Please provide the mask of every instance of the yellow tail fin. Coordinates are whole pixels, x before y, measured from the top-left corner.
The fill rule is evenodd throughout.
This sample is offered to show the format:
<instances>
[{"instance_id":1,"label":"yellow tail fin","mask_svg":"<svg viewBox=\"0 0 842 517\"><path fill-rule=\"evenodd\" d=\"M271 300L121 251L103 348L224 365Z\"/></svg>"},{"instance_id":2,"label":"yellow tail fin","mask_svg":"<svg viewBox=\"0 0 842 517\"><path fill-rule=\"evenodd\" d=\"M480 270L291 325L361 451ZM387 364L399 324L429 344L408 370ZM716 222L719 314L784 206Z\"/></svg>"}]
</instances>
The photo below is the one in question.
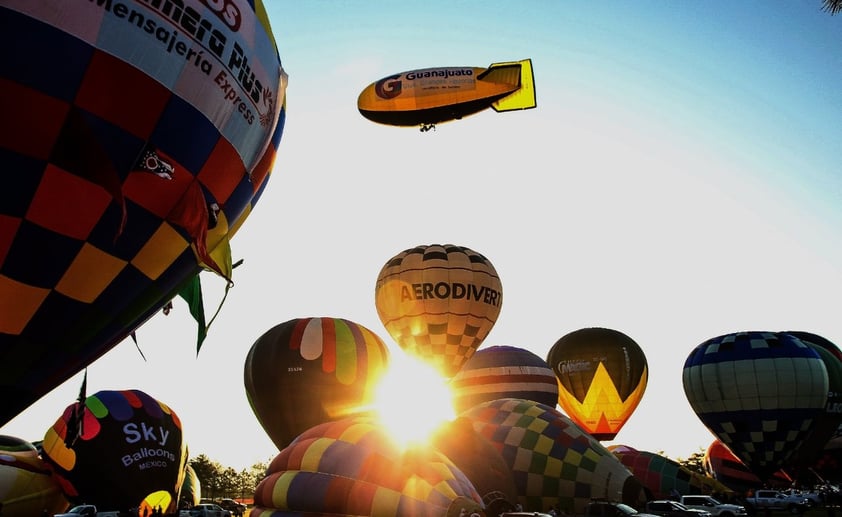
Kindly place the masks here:
<instances>
[{"instance_id":1,"label":"yellow tail fin","mask_svg":"<svg viewBox=\"0 0 842 517\"><path fill-rule=\"evenodd\" d=\"M490 65L485 76L497 76L500 81L520 85L520 88L511 94L493 103L492 107L495 111L500 112L535 108L537 104L532 64L531 59L527 59L514 62L495 63Z\"/></svg>"}]
</instances>

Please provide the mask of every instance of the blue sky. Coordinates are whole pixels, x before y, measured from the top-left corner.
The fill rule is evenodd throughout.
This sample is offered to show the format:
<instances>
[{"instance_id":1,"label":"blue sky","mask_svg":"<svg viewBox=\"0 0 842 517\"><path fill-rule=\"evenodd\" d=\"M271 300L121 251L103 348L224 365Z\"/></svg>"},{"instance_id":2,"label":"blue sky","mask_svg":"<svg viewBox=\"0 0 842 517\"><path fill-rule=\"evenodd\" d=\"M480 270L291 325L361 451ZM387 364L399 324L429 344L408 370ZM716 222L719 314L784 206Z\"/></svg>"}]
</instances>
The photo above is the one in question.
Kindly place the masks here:
<instances>
[{"instance_id":1,"label":"blue sky","mask_svg":"<svg viewBox=\"0 0 842 517\"><path fill-rule=\"evenodd\" d=\"M389 340L374 307L374 285L380 268L392 255L419 244L454 243L484 253L500 273L505 298L499 320L484 344L522 346L543 357L558 338L581 327L605 325L636 339L649 359L650 381L643 402L613 442L684 458L713 440L688 405L681 384L682 365L692 349L706 339L738 330L807 330L842 344L838 295L842 286L842 177L838 150L842 141L842 18L821 11L821 1L596 2L480 1L379 2L267 0L267 7L288 79L286 128L266 193L232 243L235 260L242 257L233 288L199 355L195 355L195 327L184 303L168 316L157 315L137 331L145 362L128 339L89 368L88 390L139 388L169 404L183 419L191 451L236 467L271 458L277 452L251 413L243 387L243 361L252 343L271 326L296 317L327 316L350 318ZM376 125L358 114L355 98L367 84L392 73L435 66L480 66L528 58L534 62L538 108L520 113L483 112L426 132ZM37 440L77 394L81 373L4 427L0 432ZM202 274L209 313L221 297L222 279Z\"/></svg>"}]
</instances>

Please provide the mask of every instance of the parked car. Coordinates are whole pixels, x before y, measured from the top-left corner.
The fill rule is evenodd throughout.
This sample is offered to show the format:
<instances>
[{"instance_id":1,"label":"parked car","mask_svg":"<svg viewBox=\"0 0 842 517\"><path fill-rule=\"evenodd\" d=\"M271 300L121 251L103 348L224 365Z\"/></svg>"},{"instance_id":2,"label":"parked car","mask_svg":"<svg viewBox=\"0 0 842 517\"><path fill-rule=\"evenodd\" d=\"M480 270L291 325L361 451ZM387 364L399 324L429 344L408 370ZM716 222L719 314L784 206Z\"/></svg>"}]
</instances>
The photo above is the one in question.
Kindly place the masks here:
<instances>
[{"instance_id":1,"label":"parked car","mask_svg":"<svg viewBox=\"0 0 842 517\"><path fill-rule=\"evenodd\" d=\"M233 516L237 517L243 517L247 509L246 505L240 503L230 498L223 498L217 503L224 509L229 510Z\"/></svg>"},{"instance_id":2,"label":"parked car","mask_svg":"<svg viewBox=\"0 0 842 517\"><path fill-rule=\"evenodd\" d=\"M657 517L651 514L639 512L639 511L627 504L601 499L594 499L585 507L585 515L588 517Z\"/></svg>"},{"instance_id":3,"label":"parked car","mask_svg":"<svg viewBox=\"0 0 842 517\"><path fill-rule=\"evenodd\" d=\"M196 505L187 510L181 510L179 513L179 517L231 517L231 512L216 504L206 503L203 503Z\"/></svg>"},{"instance_id":4,"label":"parked car","mask_svg":"<svg viewBox=\"0 0 842 517\"><path fill-rule=\"evenodd\" d=\"M82 505L78 505L71 508L65 513L54 514L54 517L120 517L120 512L116 511L98 511L96 505L83 504Z\"/></svg>"},{"instance_id":5,"label":"parked car","mask_svg":"<svg viewBox=\"0 0 842 517\"><path fill-rule=\"evenodd\" d=\"M653 514L663 517L711 517L711 513L705 510L690 508L679 502L667 499L648 501L645 507L647 512Z\"/></svg>"},{"instance_id":6,"label":"parked car","mask_svg":"<svg viewBox=\"0 0 842 517\"><path fill-rule=\"evenodd\" d=\"M747 514L746 508L741 505L723 503L711 496L707 495L685 495L681 497L681 503L690 508L695 508L709 511L713 517L745 517Z\"/></svg>"},{"instance_id":7,"label":"parked car","mask_svg":"<svg viewBox=\"0 0 842 517\"><path fill-rule=\"evenodd\" d=\"M748 512L752 514L767 510L784 510L794 514L799 514L803 513L811 507L806 498L784 494L783 492L777 490L759 489L752 495L745 498L745 505Z\"/></svg>"}]
</instances>

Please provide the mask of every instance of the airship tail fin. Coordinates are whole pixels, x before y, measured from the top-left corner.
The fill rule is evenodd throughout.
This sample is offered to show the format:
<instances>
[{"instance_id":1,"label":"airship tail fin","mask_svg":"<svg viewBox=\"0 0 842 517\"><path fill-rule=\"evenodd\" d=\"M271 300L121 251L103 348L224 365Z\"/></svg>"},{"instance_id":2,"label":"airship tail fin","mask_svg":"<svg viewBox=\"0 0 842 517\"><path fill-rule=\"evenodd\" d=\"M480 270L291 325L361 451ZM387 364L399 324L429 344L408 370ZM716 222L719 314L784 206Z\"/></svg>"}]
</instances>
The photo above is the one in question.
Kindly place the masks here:
<instances>
[{"instance_id":1,"label":"airship tail fin","mask_svg":"<svg viewBox=\"0 0 842 517\"><path fill-rule=\"evenodd\" d=\"M500 112L535 108L537 104L532 64L531 59L527 59L514 62L495 63L489 66L488 70L483 74L483 78L503 83L518 84L519 88L511 94L492 103L492 107L495 111Z\"/></svg>"}]
</instances>

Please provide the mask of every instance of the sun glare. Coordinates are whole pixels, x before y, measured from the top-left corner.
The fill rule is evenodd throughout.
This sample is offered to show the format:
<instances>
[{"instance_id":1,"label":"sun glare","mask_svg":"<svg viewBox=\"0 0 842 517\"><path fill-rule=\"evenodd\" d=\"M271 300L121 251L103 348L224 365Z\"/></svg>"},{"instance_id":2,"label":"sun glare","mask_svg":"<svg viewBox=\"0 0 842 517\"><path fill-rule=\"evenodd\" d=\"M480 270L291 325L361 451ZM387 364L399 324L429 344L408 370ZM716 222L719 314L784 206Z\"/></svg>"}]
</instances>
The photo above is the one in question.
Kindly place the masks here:
<instances>
[{"instance_id":1,"label":"sun glare","mask_svg":"<svg viewBox=\"0 0 842 517\"><path fill-rule=\"evenodd\" d=\"M433 368L419 360L406 355L394 354L390 359L390 365L377 388L374 404L374 409L381 423L392 438L403 447L413 443L426 442L434 431L441 425L455 418L451 394L446 380Z\"/></svg>"}]
</instances>

